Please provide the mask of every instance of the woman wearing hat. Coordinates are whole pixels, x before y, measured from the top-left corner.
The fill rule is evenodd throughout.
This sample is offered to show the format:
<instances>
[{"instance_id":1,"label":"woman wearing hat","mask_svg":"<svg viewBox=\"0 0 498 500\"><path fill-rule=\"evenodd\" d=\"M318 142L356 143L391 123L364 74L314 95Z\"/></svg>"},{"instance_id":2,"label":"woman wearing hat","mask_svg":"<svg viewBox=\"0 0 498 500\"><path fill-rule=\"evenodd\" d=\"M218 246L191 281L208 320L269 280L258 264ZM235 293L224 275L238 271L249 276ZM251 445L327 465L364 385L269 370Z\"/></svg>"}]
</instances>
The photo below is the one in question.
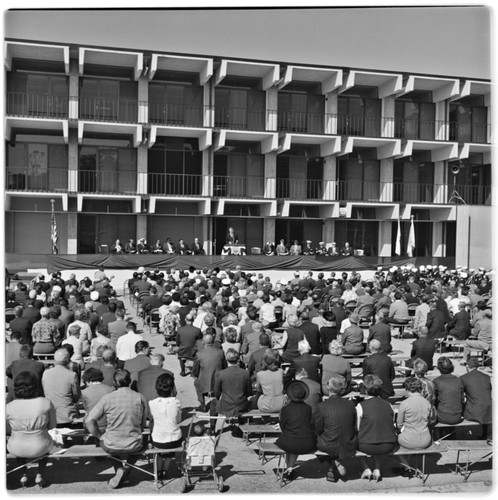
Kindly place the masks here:
<instances>
[{"instance_id":1,"label":"woman wearing hat","mask_svg":"<svg viewBox=\"0 0 498 500\"><path fill-rule=\"evenodd\" d=\"M284 473L284 478L290 480L294 479L294 474L293 470L296 462L299 455L311 453L316 450L316 441L314 431L312 425L312 408L304 402L310 393L308 387L304 382L296 380L289 383L286 393L290 401L288 404L281 409L279 422L282 433L277 439L276 444L286 452L286 469Z\"/></svg>"}]
</instances>

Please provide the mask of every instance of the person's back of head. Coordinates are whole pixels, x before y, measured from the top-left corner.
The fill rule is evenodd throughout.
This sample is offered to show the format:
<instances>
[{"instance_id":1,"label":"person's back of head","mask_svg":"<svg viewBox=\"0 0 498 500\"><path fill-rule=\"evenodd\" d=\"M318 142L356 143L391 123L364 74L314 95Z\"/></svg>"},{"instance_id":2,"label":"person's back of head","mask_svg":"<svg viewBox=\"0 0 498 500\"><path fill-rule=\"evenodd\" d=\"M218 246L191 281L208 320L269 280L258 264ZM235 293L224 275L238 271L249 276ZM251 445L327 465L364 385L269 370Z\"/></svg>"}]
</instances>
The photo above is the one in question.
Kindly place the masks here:
<instances>
[{"instance_id":1,"label":"person's back of head","mask_svg":"<svg viewBox=\"0 0 498 500\"><path fill-rule=\"evenodd\" d=\"M90 383L101 382L105 379L101 370L96 368L91 367L86 369L83 375L82 379L84 383L88 385Z\"/></svg>"},{"instance_id":2,"label":"person's back of head","mask_svg":"<svg viewBox=\"0 0 498 500\"><path fill-rule=\"evenodd\" d=\"M213 345L214 341L214 336L208 333L203 336L202 341L203 345L207 347Z\"/></svg>"},{"instance_id":3,"label":"person's back of head","mask_svg":"<svg viewBox=\"0 0 498 500\"><path fill-rule=\"evenodd\" d=\"M69 352L65 346L64 348L60 348L55 351L54 356L54 362L56 365L60 365L65 367L69 364L70 358L71 357Z\"/></svg>"},{"instance_id":4,"label":"person's back of head","mask_svg":"<svg viewBox=\"0 0 498 500\"><path fill-rule=\"evenodd\" d=\"M308 340L304 339L298 342L298 352L302 355L308 353L311 349Z\"/></svg>"},{"instance_id":5,"label":"person's back of head","mask_svg":"<svg viewBox=\"0 0 498 500\"><path fill-rule=\"evenodd\" d=\"M116 352L112 349L108 347L103 349L102 356L102 361L107 365L112 365L114 366L116 362Z\"/></svg>"},{"instance_id":6,"label":"person's back of head","mask_svg":"<svg viewBox=\"0 0 498 500\"><path fill-rule=\"evenodd\" d=\"M259 336L259 342L262 347L265 347L270 346L271 341L270 336L266 333L261 333Z\"/></svg>"},{"instance_id":7,"label":"person's back of head","mask_svg":"<svg viewBox=\"0 0 498 500\"><path fill-rule=\"evenodd\" d=\"M240 357L238 352L235 349L229 348L226 353L226 360L228 364L233 365L237 365Z\"/></svg>"},{"instance_id":8,"label":"person's back of head","mask_svg":"<svg viewBox=\"0 0 498 500\"><path fill-rule=\"evenodd\" d=\"M165 356L160 353L153 353L150 357L150 364L153 366L158 366L162 367L163 364L165 360Z\"/></svg>"},{"instance_id":9,"label":"person's back of head","mask_svg":"<svg viewBox=\"0 0 498 500\"><path fill-rule=\"evenodd\" d=\"M15 331L13 331L10 336L10 342L19 343L20 343L22 339L22 335L21 332Z\"/></svg>"},{"instance_id":10,"label":"person's back of head","mask_svg":"<svg viewBox=\"0 0 498 500\"><path fill-rule=\"evenodd\" d=\"M419 337L427 337L428 333L428 328L424 326L420 327L419 328L418 333Z\"/></svg>"},{"instance_id":11,"label":"person's back of head","mask_svg":"<svg viewBox=\"0 0 498 500\"><path fill-rule=\"evenodd\" d=\"M14 313L15 317L22 317L23 313L23 307L21 306L16 306L14 309Z\"/></svg>"},{"instance_id":12,"label":"person's back of head","mask_svg":"<svg viewBox=\"0 0 498 500\"><path fill-rule=\"evenodd\" d=\"M126 327L128 332L131 332L136 333L137 327L136 323L131 321L129 321Z\"/></svg>"},{"instance_id":13,"label":"person's back of head","mask_svg":"<svg viewBox=\"0 0 498 500\"><path fill-rule=\"evenodd\" d=\"M108 307L108 311L112 313L115 313L117 309L117 304L114 302L110 302L107 307Z\"/></svg>"},{"instance_id":14,"label":"person's back of head","mask_svg":"<svg viewBox=\"0 0 498 500\"><path fill-rule=\"evenodd\" d=\"M375 339L374 339L372 340L371 340L369 345L370 347L370 351L373 353L377 353L381 348L381 344L379 340Z\"/></svg>"},{"instance_id":15,"label":"person's back of head","mask_svg":"<svg viewBox=\"0 0 498 500\"><path fill-rule=\"evenodd\" d=\"M24 344L20 346L19 357L22 359L32 359L32 348L31 346L27 344Z\"/></svg>"},{"instance_id":16,"label":"person's back of head","mask_svg":"<svg viewBox=\"0 0 498 500\"><path fill-rule=\"evenodd\" d=\"M135 352L136 354L143 353L148 354L149 350L149 344L147 341L141 340L135 344Z\"/></svg>"},{"instance_id":17,"label":"person's back of head","mask_svg":"<svg viewBox=\"0 0 498 500\"><path fill-rule=\"evenodd\" d=\"M131 375L129 371L125 369L121 369L123 370L118 370L114 373L113 378L113 386L117 389L122 388L129 387L131 383Z\"/></svg>"}]
</instances>

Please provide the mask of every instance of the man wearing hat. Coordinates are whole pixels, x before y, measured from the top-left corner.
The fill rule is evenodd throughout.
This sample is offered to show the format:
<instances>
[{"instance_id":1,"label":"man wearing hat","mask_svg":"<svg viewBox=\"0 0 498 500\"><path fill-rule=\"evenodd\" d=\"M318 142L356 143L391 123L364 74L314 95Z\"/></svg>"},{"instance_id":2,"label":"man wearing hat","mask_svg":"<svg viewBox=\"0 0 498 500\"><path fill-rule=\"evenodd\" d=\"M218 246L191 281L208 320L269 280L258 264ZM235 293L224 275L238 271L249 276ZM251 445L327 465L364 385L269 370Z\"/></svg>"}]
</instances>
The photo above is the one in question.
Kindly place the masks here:
<instances>
[{"instance_id":1,"label":"man wearing hat","mask_svg":"<svg viewBox=\"0 0 498 500\"><path fill-rule=\"evenodd\" d=\"M327 250L325 246L325 242L321 241L320 241L318 245L319 245L315 250L315 254L318 255L327 255Z\"/></svg>"},{"instance_id":2,"label":"man wearing hat","mask_svg":"<svg viewBox=\"0 0 498 500\"><path fill-rule=\"evenodd\" d=\"M343 346L343 350L344 354L350 354L355 355L363 353L365 349L364 342L363 344L364 337L363 330L358 325L360 321L360 317L357 313L353 312L349 317L351 325L345 329L344 333L341 336L341 342Z\"/></svg>"},{"instance_id":3,"label":"man wearing hat","mask_svg":"<svg viewBox=\"0 0 498 500\"><path fill-rule=\"evenodd\" d=\"M312 246L312 241L310 240L306 240L305 245L303 249L303 255L314 255L314 250Z\"/></svg>"}]
</instances>

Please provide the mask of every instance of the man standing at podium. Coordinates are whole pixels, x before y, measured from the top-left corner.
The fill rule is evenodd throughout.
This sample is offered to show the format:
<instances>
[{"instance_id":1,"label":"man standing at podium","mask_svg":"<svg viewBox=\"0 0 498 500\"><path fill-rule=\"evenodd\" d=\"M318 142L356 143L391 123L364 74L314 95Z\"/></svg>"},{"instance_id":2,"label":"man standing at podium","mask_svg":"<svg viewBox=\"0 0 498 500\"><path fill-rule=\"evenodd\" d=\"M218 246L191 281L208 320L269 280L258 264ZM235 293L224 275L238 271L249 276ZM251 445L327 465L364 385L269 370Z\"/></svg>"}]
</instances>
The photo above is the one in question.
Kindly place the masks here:
<instances>
[{"instance_id":1,"label":"man standing at podium","mask_svg":"<svg viewBox=\"0 0 498 500\"><path fill-rule=\"evenodd\" d=\"M238 236L234 231L233 227L229 227L229 229L226 238L226 244L230 245L237 244L238 244L239 241Z\"/></svg>"}]
</instances>

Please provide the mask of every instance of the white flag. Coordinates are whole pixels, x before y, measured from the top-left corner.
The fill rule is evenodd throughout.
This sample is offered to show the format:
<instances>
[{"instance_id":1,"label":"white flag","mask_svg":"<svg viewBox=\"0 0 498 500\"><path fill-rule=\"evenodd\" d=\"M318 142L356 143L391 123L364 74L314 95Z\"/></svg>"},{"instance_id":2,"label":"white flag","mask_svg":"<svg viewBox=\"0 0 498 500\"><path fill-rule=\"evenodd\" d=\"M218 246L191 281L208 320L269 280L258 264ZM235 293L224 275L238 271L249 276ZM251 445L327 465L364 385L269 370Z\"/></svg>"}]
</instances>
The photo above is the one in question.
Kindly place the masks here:
<instances>
[{"instance_id":1,"label":"white flag","mask_svg":"<svg viewBox=\"0 0 498 500\"><path fill-rule=\"evenodd\" d=\"M415 235L413 218L412 216L410 227L408 240L407 247L407 254L409 257L413 257L413 255L415 248Z\"/></svg>"},{"instance_id":2,"label":"white flag","mask_svg":"<svg viewBox=\"0 0 498 500\"><path fill-rule=\"evenodd\" d=\"M395 255L400 256L401 254L401 231L400 220L398 217L398 221L397 234L395 248Z\"/></svg>"}]
</instances>

